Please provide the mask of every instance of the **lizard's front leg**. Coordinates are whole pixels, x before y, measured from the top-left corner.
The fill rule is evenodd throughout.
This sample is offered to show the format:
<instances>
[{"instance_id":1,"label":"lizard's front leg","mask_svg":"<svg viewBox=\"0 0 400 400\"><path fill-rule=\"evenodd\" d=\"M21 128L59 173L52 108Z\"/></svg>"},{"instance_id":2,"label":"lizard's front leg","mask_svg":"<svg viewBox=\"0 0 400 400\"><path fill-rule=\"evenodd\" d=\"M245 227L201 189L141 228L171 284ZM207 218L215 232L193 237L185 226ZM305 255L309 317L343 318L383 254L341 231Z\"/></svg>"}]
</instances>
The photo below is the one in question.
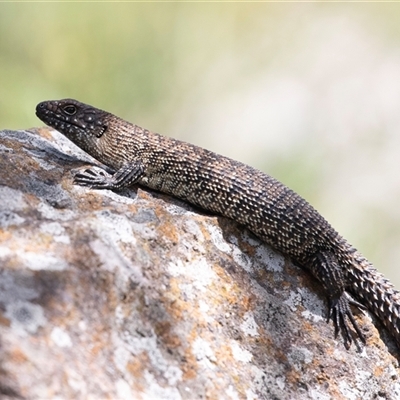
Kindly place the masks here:
<instances>
[{"instance_id":1,"label":"lizard's front leg","mask_svg":"<svg viewBox=\"0 0 400 400\"><path fill-rule=\"evenodd\" d=\"M77 173L74 177L74 183L81 186L85 186L97 189L121 189L130 186L139 180L144 175L144 165L140 162L133 162L125 165L118 170L113 174L111 174L102 169L91 167Z\"/></svg>"}]
</instances>

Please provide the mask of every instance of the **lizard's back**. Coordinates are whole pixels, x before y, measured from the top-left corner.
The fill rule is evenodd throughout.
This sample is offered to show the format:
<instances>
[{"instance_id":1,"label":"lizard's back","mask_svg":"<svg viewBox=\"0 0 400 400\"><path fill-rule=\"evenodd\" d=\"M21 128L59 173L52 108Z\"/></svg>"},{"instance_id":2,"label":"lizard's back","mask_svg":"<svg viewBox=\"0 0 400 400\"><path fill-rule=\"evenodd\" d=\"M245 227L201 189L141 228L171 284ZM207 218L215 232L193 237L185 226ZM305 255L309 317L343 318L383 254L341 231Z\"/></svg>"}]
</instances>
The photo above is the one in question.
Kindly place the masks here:
<instances>
[{"instance_id":1,"label":"lizard's back","mask_svg":"<svg viewBox=\"0 0 400 400\"><path fill-rule=\"evenodd\" d=\"M147 165L146 172L140 182L151 188L173 195L208 210L230 218L245 225L258 236L301 264L317 249L331 248L340 242L338 234L329 224L309 203L296 193L274 178L256 169L242 163L193 145L146 131L141 132L141 128L134 127L146 144L139 157L146 160ZM133 156L138 157L137 151Z\"/></svg>"}]
</instances>

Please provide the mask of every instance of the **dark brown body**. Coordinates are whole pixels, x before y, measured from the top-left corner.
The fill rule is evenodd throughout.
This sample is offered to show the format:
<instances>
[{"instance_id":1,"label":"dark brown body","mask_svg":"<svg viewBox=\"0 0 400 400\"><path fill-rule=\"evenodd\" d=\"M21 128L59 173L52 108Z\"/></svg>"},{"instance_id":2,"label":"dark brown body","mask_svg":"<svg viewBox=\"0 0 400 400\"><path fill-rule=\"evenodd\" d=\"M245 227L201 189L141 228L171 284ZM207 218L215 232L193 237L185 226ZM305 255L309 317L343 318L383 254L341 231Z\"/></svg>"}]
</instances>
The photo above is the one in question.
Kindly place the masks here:
<instances>
[{"instance_id":1,"label":"dark brown body","mask_svg":"<svg viewBox=\"0 0 400 400\"><path fill-rule=\"evenodd\" d=\"M78 184L99 188L117 189L136 182L146 186L177 197L208 210L230 218L244 225L267 243L292 258L294 262L310 271L321 283L326 291L329 302L329 314L334 321L337 330L341 330L344 335L345 343L350 344L353 336L348 325L349 320L358 336L363 339L348 304L364 305L378 316L400 344L399 316L400 304L400 293L338 234L318 212L297 194L273 178L249 166L195 146L150 132L106 112L72 100L63 100L40 103L37 108L37 114L44 122L60 131L76 144L99 161L115 170L114 175L100 174L89 170L75 179ZM362 304L354 302L348 295L349 294Z\"/></svg>"}]
</instances>

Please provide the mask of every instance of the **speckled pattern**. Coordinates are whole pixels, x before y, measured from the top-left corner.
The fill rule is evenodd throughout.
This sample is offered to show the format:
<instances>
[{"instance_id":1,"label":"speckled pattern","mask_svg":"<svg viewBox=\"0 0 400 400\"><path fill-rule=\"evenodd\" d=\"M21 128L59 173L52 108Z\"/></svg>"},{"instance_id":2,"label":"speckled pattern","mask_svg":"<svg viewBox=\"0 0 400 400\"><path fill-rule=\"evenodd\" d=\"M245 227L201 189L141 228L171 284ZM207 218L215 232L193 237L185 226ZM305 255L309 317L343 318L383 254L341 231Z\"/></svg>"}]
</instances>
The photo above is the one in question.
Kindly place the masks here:
<instances>
[{"instance_id":1,"label":"speckled pattern","mask_svg":"<svg viewBox=\"0 0 400 400\"><path fill-rule=\"evenodd\" d=\"M349 304L361 306L353 298L371 310L384 324L400 344L400 294L374 267L343 239L316 210L297 194L273 178L251 167L193 145L156 134L132 124L109 113L70 99L42 102L37 107L36 111L39 118L62 133L90 155L116 172L112 174L89 169L74 178L76 183L96 188L120 189L136 182L146 186L172 195L208 210L230 218L244 225L263 240L291 258L298 265L309 270L320 281L328 297L330 316L334 322L336 331L341 330L348 348L356 334L361 340L365 339L354 318Z\"/></svg>"}]
</instances>

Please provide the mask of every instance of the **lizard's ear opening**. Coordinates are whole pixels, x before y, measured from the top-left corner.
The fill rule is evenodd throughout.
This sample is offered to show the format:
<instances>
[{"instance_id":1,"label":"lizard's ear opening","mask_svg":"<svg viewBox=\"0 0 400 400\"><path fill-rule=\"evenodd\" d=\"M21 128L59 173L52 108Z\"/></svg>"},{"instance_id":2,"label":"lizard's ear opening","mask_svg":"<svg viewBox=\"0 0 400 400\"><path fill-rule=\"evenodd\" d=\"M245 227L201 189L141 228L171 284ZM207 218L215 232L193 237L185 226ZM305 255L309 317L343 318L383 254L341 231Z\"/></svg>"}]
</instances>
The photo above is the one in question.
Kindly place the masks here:
<instances>
[{"instance_id":1,"label":"lizard's ear opening","mask_svg":"<svg viewBox=\"0 0 400 400\"><path fill-rule=\"evenodd\" d=\"M108 127L106 126L108 125L104 125L100 127L99 128L99 129L95 131L95 136L98 138L100 138L106 131Z\"/></svg>"}]
</instances>

